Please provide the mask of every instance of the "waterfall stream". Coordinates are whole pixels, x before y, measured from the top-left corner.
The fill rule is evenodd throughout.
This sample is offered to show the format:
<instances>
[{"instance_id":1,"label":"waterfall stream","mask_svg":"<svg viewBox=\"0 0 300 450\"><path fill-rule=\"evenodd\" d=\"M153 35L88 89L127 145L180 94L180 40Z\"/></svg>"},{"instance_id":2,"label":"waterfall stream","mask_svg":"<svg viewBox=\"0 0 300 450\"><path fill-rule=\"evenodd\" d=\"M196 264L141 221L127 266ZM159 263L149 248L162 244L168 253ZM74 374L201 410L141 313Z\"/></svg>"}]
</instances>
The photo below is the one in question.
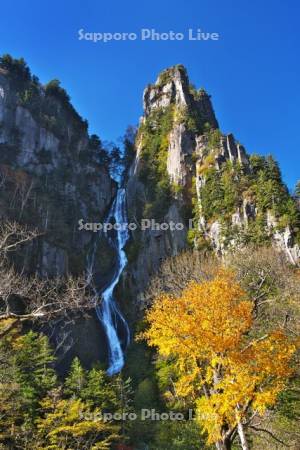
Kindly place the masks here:
<instances>
[{"instance_id":1,"label":"waterfall stream","mask_svg":"<svg viewBox=\"0 0 300 450\"><path fill-rule=\"evenodd\" d=\"M111 245L115 248L117 256L117 261L115 271L111 280L103 292L94 291L96 295L101 296L101 302L96 308L97 317L103 326L107 337L109 365L107 372L110 376L119 372L122 368L124 364L124 353L122 349L122 345L117 330L118 323L122 324L124 330L126 346L129 344L130 336L129 326L120 311L114 297L114 289L118 283L121 275L127 263L127 257L124 248L129 237L127 226L120 227L115 231L115 236L109 236L106 232L106 237ZM124 188L119 187L117 193L105 222L110 223L114 222L117 224L127 224L126 199L126 193ZM90 282L93 275L93 270L97 243L93 250L93 254L89 264L89 280Z\"/></svg>"}]
</instances>

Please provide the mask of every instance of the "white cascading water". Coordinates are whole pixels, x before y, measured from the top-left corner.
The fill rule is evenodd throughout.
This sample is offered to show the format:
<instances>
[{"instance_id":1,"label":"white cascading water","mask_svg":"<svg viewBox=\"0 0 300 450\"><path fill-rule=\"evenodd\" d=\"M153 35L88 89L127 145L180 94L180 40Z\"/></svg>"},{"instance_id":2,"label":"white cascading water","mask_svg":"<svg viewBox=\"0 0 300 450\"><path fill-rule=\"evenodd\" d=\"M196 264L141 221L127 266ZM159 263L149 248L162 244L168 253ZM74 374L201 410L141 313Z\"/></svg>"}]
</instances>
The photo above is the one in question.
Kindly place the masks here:
<instances>
[{"instance_id":1,"label":"white cascading water","mask_svg":"<svg viewBox=\"0 0 300 450\"><path fill-rule=\"evenodd\" d=\"M127 257L124 248L129 236L128 230L127 226L119 227L116 232L116 237L112 237L106 236L112 246L116 249L117 257L116 269L112 279L109 284L101 294L101 303L96 308L97 317L103 325L107 337L108 347L109 366L107 372L110 376L120 372L124 364L124 355L120 339L117 332L117 326L118 322L122 324L125 331L125 336L126 346L129 344L130 336L129 328L127 323L120 311L116 303L113 292L127 263ZM116 224L127 224L126 201L126 193L124 188L119 188L117 194L107 218L106 223L110 223L113 219ZM89 278L91 282L91 279L94 265L95 249L94 249L90 266L90 274Z\"/></svg>"}]
</instances>

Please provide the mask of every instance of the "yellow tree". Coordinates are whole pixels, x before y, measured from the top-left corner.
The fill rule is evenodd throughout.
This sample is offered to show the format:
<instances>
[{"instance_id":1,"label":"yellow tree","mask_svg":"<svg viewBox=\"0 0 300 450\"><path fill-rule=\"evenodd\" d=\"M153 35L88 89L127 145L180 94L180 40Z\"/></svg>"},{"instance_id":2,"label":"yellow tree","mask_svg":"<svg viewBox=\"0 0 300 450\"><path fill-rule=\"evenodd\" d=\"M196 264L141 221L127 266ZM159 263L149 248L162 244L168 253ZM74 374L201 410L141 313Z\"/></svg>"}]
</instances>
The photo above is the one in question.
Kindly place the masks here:
<instances>
[{"instance_id":1,"label":"yellow tree","mask_svg":"<svg viewBox=\"0 0 300 450\"><path fill-rule=\"evenodd\" d=\"M36 441L32 444L32 448L36 450L65 450L76 449L107 450L111 448L112 443L119 439L119 426L101 419L101 410L93 408L88 403L76 398L66 399L59 398L59 391L51 391L49 396L42 400L41 407L45 417L37 419L37 430Z\"/></svg>"},{"instance_id":2,"label":"yellow tree","mask_svg":"<svg viewBox=\"0 0 300 450\"><path fill-rule=\"evenodd\" d=\"M201 283L191 282L179 297L163 295L156 300L145 316L150 327L138 337L147 340L149 345L157 347L159 354L165 357L171 357L175 360L178 373L177 394L194 400L197 408L197 418L208 437L208 444L214 443L219 450L230 449L237 432L243 449L248 450L248 445L244 430L254 416L263 414L266 408L274 404L278 394L284 387L284 383L291 374L290 362L296 347L281 330L275 330L267 335L250 338L253 333L252 304L230 271L222 271L212 280Z\"/></svg>"}]
</instances>

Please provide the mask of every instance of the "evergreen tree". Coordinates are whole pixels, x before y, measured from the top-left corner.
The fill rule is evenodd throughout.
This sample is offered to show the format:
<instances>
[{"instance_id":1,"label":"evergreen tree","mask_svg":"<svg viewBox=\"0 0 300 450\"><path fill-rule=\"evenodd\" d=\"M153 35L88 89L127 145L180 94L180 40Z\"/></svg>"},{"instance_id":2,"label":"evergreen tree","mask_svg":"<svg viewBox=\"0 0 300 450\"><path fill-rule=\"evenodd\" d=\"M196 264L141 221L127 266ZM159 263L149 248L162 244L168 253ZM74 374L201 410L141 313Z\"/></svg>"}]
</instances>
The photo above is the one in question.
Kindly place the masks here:
<instances>
[{"instance_id":1,"label":"evergreen tree","mask_svg":"<svg viewBox=\"0 0 300 450\"><path fill-rule=\"evenodd\" d=\"M300 198L300 180L296 183L295 192L296 197Z\"/></svg>"},{"instance_id":2,"label":"evergreen tree","mask_svg":"<svg viewBox=\"0 0 300 450\"><path fill-rule=\"evenodd\" d=\"M0 432L0 442L10 448L29 448L30 444L34 438L35 428L34 422L40 413L40 402L45 395L57 384L57 380L55 372L52 366L54 359L47 337L32 331L24 335L19 336L16 329L1 341L0 352L6 359L1 358L0 367L0 391L1 395L0 408L1 419Z\"/></svg>"},{"instance_id":3,"label":"evergreen tree","mask_svg":"<svg viewBox=\"0 0 300 450\"><path fill-rule=\"evenodd\" d=\"M39 400L51 389L56 385L57 379L54 368L51 366L55 359L49 344L48 338L44 335L31 331L26 334L16 339L13 345L15 352L16 379L20 387L20 391L22 399L22 405L24 409L24 413L32 418L35 416Z\"/></svg>"},{"instance_id":4,"label":"evergreen tree","mask_svg":"<svg viewBox=\"0 0 300 450\"><path fill-rule=\"evenodd\" d=\"M93 368L88 372L87 377L86 384L81 394L81 398L93 405L98 407L103 410L114 411L118 402L117 395L111 381L104 371L96 368Z\"/></svg>"},{"instance_id":5,"label":"evergreen tree","mask_svg":"<svg viewBox=\"0 0 300 450\"><path fill-rule=\"evenodd\" d=\"M64 386L64 390L65 394L79 398L84 387L86 383L86 375L85 371L82 367L79 358L75 357L73 361L68 375L65 381Z\"/></svg>"}]
</instances>

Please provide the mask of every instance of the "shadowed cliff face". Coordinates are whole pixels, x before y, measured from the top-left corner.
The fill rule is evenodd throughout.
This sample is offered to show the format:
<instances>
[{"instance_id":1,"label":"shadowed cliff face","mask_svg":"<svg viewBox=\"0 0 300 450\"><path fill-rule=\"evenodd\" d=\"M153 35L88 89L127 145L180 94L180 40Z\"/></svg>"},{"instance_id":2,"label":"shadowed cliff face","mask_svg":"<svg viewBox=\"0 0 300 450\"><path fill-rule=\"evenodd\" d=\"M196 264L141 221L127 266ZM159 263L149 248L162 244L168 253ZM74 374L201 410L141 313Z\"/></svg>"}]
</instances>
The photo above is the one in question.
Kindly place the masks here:
<instances>
[{"instance_id":1,"label":"shadowed cliff face","mask_svg":"<svg viewBox=\"0 0 300 450\"><path fill-rule=\"evenodd\" d=\"M150 230L133 232L128 248L129 266L124 280L125 286L139 298L150 277L159 267L162 260L179 252L189 245L223 254L230 249L250 243L260 245L271 241L286 252L288 258L294 265L299 259L299 213L282 180L278 166L273 159L248 155L242 145L236 141L232 134L225 135L220 132L209 95L202 89L198 90L190 84L185 68L181 66L176 66L162 72L154 85L148 85L143 94L144 112L136 138L136 156L129 170L127 186L129 221L140 221L144 218L152 218L160 222L180 222L186 226L181 230ZM193 220L194 230L187 230L188 218Z\"/></svg>"},{"instance_id":2,"label":"shadowed cliff face","mask_svg":"<svg viewBox=\"0 0 300 450\"><path fill-rule=\"evenodd\" d=\"M1 217L14 219L37 228L43 235L27 252L25 260L19 263L25 264L27 270L37 270L44 276L62 275L69 271L76 274L84 270L86 253L94 233L78 231L78 220L82 218L86 222L100 222L110 204L115 193L115 184L110 177L107 165L101 162L101 142L88 136L87 125L72 108L69 102L59 96L60 91L44 88L29 78L13 77L11 73L2 69L0 75L0 170L2 194L0 208Z\"/></svg>"},{"instance_id":3,"label":"shadowed cliff face","mask_svg":"<svg viewBox=\"0 0 300 450\"><path fill-rule=\"evenodd\" d=\"M94 242L95 234L91 231L79 231L78 221L102 223L116 193L116 183L110 178L106 155L97 136L88 136L87 124L73 108L65 91L55 82L44 87L31 75L26 65L12 61L9 69L0 68L0 187L1 191L0 210L1 220L15 220L25 225L39 230L41 236L14 256L14 262L19 269L29 273L37 272L43 277L62 276L68 273L81 274L85 271L87 256ZM106 337L93 311L87 312L83 315L70 316L67 321L65 317L48 323L46 330L57 350L57 361L60 372L64 372L75 355L80 355L84 364L90 365L97 360L106 358ZM104 238L99 241L96 256L95 272L100 286L105 284L115 264L116 254Z\"/></svg>"}]
</instances>

